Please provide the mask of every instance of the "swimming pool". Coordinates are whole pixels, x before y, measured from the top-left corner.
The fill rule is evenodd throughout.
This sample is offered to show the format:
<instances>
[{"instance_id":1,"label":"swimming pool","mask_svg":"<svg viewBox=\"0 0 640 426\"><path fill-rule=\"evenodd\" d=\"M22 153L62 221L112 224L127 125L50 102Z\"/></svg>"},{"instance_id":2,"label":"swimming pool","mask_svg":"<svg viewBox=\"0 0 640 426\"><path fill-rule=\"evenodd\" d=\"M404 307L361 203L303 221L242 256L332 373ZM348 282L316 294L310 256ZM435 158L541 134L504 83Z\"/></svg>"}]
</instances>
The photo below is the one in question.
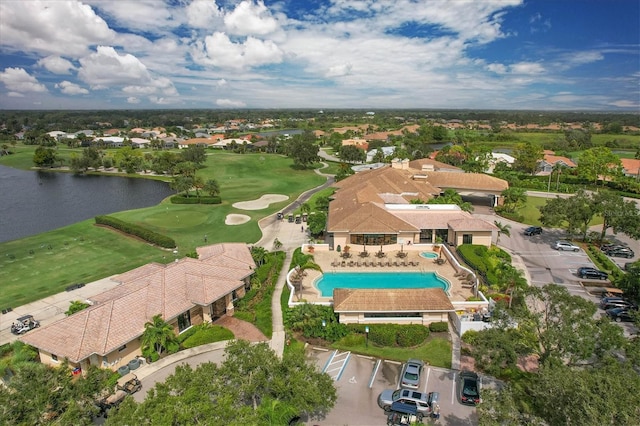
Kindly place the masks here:
<instances>
[{"instance_id":1,"label":"swimming pool","mask_svg":"<svg viewBox=\"0 0 640 426\"><path fill-rule=\"evenodd\" d=\"M439 256L437 253L433 252L421 252L420 255L421 257L429 259L435 259L439 257Z\"/></svg>"},{"instance_id":2,"label":"swimming pool","mask_svg":"<svg viewBox=\"0 0 640 426\"><path fill-rule=\"evenodd\" d=\"M315 281L315 286L321 293L322 297L332 297L334 288L367 289L373 288L378 289L417 288L441 288L446 292L449 287L449 283L434 272L392 272L374 273L352 272L324 273L319 279Z\"/></svg>"}]
</instances>

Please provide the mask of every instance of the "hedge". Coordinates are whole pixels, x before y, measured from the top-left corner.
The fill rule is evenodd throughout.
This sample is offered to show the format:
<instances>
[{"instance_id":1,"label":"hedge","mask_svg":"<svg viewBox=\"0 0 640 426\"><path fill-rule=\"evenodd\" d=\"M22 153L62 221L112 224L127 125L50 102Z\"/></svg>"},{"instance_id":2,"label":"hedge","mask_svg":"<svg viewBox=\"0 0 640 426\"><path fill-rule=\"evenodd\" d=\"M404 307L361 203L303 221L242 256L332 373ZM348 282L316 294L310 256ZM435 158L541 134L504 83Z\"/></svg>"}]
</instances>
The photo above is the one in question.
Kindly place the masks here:
<instances>
[{"instance_id":1,"label":"hedge","mask_svg":"<svg viewBox=\"0 0 640 426\"><path fill-rule=\"evenodd\" d=\"M171 204L221 204L221 196L207 197L203 196L199 197L194 196L186 197L183 195L175 195L170 198Z\"/></svg>"},{"instance_id":2,"label":"hedge","mask_svg":"<svg viewBox=\"0 0 640 426\"><path fill-rule=\"evenodd\" d=\"M463 244L456 249L465 262L481 276L482 276L488 285L498 284L499 280L495 273L499 270L501 263L496 260L503 260L507 263L511 264L511 256L503 250L498 248L493 248L489 249L485 246L481 245Z\"/></svg>"},{"instance_id":3,"label":"hedge","mask_svg":"<svg viewBox=\"0 0 640 426\"><path fill-rule=\"evenodd\" d=\"M155 245L166 248L176 248L176 241L167 236L155 232L135 224L130 223L108 216L96 216L95 219L96 224L107 226L118 230L130 235L135 236Z\"/></svg>"},{"instance_id":4,"label":"hedge","mask_svg":"<svg viewBox=\"0 0 640 426\"><path fill-rule=\"evenodd\" d=\"M417 324L409 325L385 324L376 324L369 327L369 338L371 342L379 346L390 347L412 347L417 346L423 343L429 335L429 329L422 325Z\"/></svg>"},{"instance_id":5,"label":"hedge","mask_svg":"<svg viewBox=\"0 0 640 426\"><path fill-rule=\"evenodd\" d=\"M429 330L432 332L447 332L448 330L448 322L444 321L440 322L434 322L429 324Z\"/></svg>"}]
</instances>

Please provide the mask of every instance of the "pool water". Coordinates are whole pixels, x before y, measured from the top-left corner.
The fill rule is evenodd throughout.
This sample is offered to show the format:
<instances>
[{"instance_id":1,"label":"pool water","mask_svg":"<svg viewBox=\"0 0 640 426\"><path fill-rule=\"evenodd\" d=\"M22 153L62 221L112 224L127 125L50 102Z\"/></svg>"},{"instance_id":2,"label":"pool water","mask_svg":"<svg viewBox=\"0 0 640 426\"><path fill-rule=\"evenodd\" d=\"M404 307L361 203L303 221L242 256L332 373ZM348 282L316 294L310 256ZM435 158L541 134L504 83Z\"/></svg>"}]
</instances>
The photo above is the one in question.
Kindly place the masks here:
<instances>
[{"instance_id":1,"label":"pool water","mask_svg":"<svg viewBox=\"0 0 640 426\"><path fill-rule=\"evenodd\" d=\"M387 289L410 288L440 288L447 292L449 287L449 283L434 272L390 272L376 273L354 272L325 273L314 283L321 293L322 297L332 297L334 288L367 289Z\"/></svg>"},{"instance_id":2,"label":"pool water","mask_svg":"<svg viewBox=\"0 0 640 426\"><path fill-rule=\"evenodd\" d=\"M435 259L439 257L439 256L437 253L433 252L421 252L420 255L421 257L429 259Z\"/></svg>"}]
</instances>

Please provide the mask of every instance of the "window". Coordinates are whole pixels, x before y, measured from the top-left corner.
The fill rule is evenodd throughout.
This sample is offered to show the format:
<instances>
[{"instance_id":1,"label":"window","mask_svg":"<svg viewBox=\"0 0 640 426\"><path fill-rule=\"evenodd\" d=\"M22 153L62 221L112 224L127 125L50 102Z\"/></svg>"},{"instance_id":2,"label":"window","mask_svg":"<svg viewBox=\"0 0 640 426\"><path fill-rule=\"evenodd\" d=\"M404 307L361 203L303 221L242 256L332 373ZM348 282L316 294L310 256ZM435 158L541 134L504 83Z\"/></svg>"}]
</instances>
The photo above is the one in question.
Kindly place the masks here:
<instances>
[{"instance_id":1,"label":"window","mask_svg":"<svg viewBox=\"0 0 640 426\"><path fill-rule=\"evenodd\" d=\"M397 234L351 234L349 243L355 245L365 245L374 246L397 244Z\"/></svg>"},{"instance_id":2,"label":"window","mask_svg":"<svg viewBox=\"0 0 640 426\"><path fill-rule=\"evenodd\" d=\"M123 345L117 350L120 352L124 351L127 347L126 343L125 345Z\"/></svg>"},{"instance_id":3,"label":"window","mask_svg":"<svg viewBox=\"0 0 640 426\"><path fill-rule=\"evenodd\" d=\"M376 313L364 313L364 318L395 318L402 317L400 318L409 317L421 317L423 313L417 312L399 312L391 313L381 312Z\"/></svg>"},{"instance_id":4,"label":"window","mask_svg":"<svg viewBox=\"0 0 640 426\"><path fill-rule=\"evenodd\" d=\"M58 362L58 356L54 354L51 354L51 357L52 361Z\"/></svg>"},{"instance_id":5,"label":"window","mask_svg":"<svg viewBox=\"0 0 640 426\"><path fill-rule=\"evenodd\" d=\"M179 315L178 318L178 326L179 332L181 332L192 326L191 325L190 312L191 311L187 311L184 313Z\"/></svg>"},{"instance_id":6,"label":"window","mask_svg":"<svg viewBox=\"0 0 640 426\"><path fill-rule=\"evenodd\" d=\"M238 291L234 290L232 292L232 301L236 301L238 299L237 292Z\"/></svg>"},{"instance_id":7,"label":"window","mask_svg":"<svg viewBox=\"0 0 640 426\"><path fill-rule=\"evenodd\" d=\"M473 242L473 234L463 234L463 244L472 244Z\"/></svg>"}]
</instances>

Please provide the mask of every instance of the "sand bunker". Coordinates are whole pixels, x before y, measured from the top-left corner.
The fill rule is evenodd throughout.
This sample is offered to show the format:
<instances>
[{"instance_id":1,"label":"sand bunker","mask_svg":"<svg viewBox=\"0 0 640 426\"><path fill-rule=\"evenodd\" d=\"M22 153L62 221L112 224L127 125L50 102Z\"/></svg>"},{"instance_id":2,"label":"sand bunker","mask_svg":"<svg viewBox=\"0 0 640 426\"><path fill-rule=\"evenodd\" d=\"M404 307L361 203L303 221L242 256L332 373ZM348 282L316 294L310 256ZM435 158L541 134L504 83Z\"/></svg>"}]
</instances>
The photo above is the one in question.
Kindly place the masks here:
<instances>
[{"instance_id":1,"label":"sand bunker","mask_svg":"<svg viewBox=\"0 0 640 426\"><path fill-rule=\"evenodd\" d=\"M226 216L225 220L225 224L228 225L238 225L243 224L247 222L251 219L249 216L240 214L230 214Z\"/></svg>"},{"instance_id":2,"label":"sand bunker","mask_svg":"<svg viewBox=\"0 0 640 426\"><path fill-rule=\"evenodd\" d=\"M267 208L270 204L287 200L289 197L285 195L273 194L266 194L255 200L234 203L233 206L235 208L245 210L259 210Z\"/></svg>"}]
</instances>

